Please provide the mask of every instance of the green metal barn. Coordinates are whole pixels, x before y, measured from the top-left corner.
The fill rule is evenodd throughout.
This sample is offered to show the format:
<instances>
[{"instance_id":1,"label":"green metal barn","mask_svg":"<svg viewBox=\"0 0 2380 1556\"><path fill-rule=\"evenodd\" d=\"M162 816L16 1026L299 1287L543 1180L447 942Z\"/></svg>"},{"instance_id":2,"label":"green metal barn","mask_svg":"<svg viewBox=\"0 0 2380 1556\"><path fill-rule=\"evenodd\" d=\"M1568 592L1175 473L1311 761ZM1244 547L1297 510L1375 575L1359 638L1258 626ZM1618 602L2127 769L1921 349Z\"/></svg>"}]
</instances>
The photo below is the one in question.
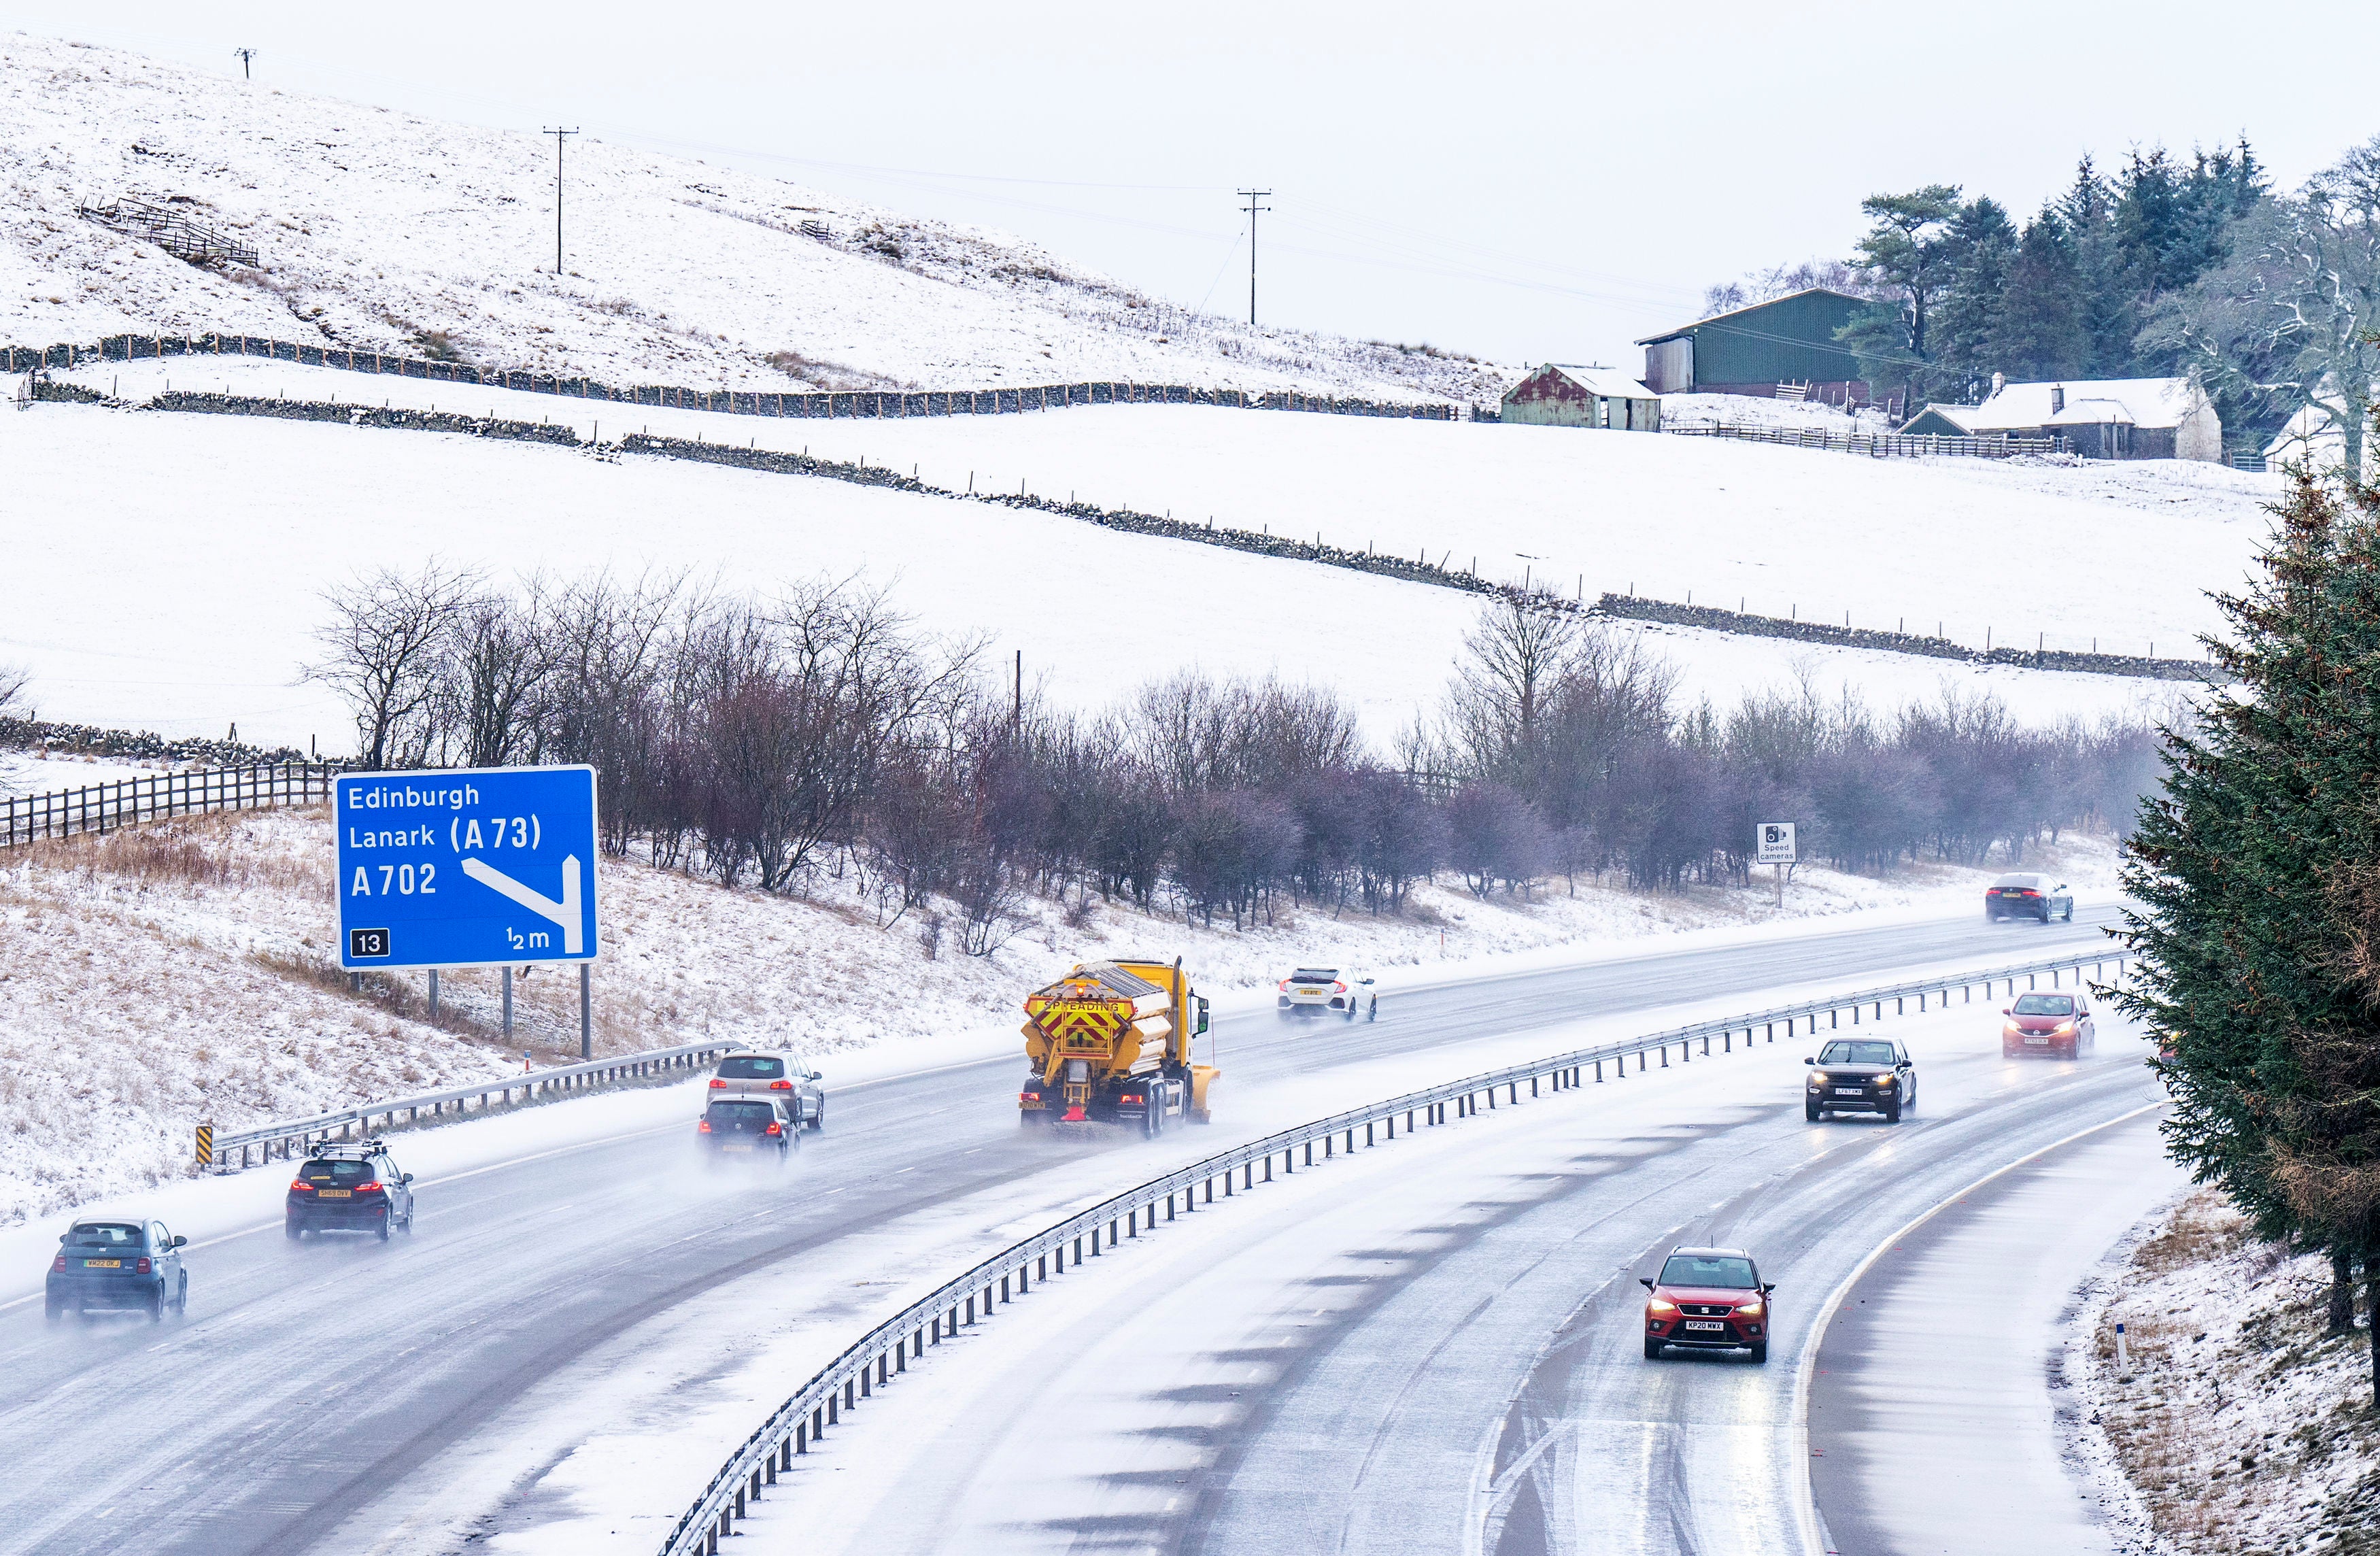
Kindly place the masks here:
<instances>
[{"instance_id":1,"label":"green metal barn","mask_svg":"<svg viewBox=\"0 0 2380 1556\"><path fill-rule=\"evenodd\" d=\"M1712 393L1773 396L1780 385L1804 386L1809 398L1839 402L1847 392L1854 402L1866 397L1855 357L1835 335L1868 303L1856 297L1825 288L1812 288L1721 314L1637 342L1646 349L1645 382L1656 394Z\"/></svg>"}]
</instances>

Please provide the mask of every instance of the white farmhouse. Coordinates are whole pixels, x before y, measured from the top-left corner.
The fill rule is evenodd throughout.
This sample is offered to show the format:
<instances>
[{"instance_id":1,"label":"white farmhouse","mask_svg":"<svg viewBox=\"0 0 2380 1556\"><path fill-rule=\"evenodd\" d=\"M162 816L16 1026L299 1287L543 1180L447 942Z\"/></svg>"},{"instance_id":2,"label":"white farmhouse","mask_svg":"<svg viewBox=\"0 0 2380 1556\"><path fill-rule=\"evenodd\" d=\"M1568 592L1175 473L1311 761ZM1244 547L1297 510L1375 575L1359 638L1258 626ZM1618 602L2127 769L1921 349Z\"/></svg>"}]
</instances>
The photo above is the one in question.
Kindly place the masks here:
<instances>
[{"instance_id":1,"label":"white farmhouse","mask_svg":"<svg viewBox=\"0 0 2380 1556\"><path fill-rule=\"evenodd\" d=\"M1996 376L1994 392L1981 406L1930 405L1902 426L1901 433L1967 437L2063 437L2073 454L2105 459L2173 458L2220 463L2224 458L2222 424L2214 406L2196 383L2186 377L2009 384Z\"/></svg>"}]
</instances>

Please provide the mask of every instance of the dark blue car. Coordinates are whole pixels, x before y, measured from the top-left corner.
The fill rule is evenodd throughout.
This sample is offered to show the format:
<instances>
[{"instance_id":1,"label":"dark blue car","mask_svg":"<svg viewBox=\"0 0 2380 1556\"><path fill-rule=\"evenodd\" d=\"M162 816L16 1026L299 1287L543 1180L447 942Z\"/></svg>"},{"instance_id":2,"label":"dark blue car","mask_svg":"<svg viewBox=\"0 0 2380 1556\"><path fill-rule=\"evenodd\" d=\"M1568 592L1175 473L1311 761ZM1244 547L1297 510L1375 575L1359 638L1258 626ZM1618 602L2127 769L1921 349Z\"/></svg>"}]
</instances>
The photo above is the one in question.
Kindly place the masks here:
<instances>
[{"instance_id":1,"label":"dark blue car","mask_svg":"<svg viewBox=\"0 0 2380 1556\"><path fill-rule=\"evenodd\" d=\"M146 1311L152 1320L161 1320L168 1307L179 1313L187 1308L188 1283L181 1252L188 1239L169 1234L162 1222L152 1221L93 1221L77 1223L60 1237L61 1250L54 1258L45 1287L44 1316L55 1322L68 1313L102 1309Z\"/></svg>"}]
</instances>

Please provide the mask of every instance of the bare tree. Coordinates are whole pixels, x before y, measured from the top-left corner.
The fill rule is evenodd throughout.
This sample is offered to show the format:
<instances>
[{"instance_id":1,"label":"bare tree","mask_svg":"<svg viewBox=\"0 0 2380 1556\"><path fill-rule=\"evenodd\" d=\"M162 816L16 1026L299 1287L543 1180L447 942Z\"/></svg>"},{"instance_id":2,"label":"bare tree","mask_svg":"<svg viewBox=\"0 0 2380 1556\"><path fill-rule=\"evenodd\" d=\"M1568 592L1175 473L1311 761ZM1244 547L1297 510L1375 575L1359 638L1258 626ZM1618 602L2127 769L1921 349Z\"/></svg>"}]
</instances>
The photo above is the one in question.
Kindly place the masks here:
<instances>
[{"instance_id":1,"label":"bare tree","mask_svg":"<svg viewBox=\"0 0 2380 1556\"><path fill-rule=\"evenodd\" d=\"M463 602L455 614L443 670L440 714L443 746L465 767L495 767L537 760L543 703L561 647L548 629L546 590L541 579L530 578L516 596L485 591Z\"/></svg>"},{"instance_id":2,"label":"bare tree","mask_svg":"<svg viewBox=\"0 0 2380 1556\"><path fill-rule=\"evenodd\" d=\"M25 693L31 681L30 672L21 666L0 664L0 717L24 717L20 711L26 699Z\"/></svg>"},{"instance_id":3,"label":"bare tree","mask_svg":"<svg viewBox=\"0 0 2380 1556\"><path fill-rule=\"evenodd\" d=\"M323 593L331 618L314 634L324 657L305 668L306 678L329 686L348 703L356 724L358 760L369 770L419 764L426 760L433 732L429 715L441 687L440 671L458 615L481 588L481 574L432 558L410 575L383 567Z\"/></svg>"},{"instance_id":4,"label":"bare tree","mask_svg":"<svg viewBox=\"0 0 2380 1556\"><path fill-rule=\"evenodd\" d=\"M2288 414L2312 407L2342 439L2345 471L2361 480L2374 405L2373 385L2380 380L2380 136L2311 177L2299 194L2268 196L2240 222L2231 240L2231 258L2160 308L2142 334L2143 346L2180 350L2184 365L2213 388Z\"/></svg>"},{"instance_id":5,"label":"bare tree","mask_svg":"<svg viewBox=\"0 0 2380 1556\"><path fill-rule=\"evenodd\" d=\"M1465 652L1449 699L1453 737L1476 772L1522 783L1535 761L1543 722L1566 661L1581 635L1578 618L1544 597L1510 595L1489 606L1464 639Z\"/></svg>"}]
</instances>

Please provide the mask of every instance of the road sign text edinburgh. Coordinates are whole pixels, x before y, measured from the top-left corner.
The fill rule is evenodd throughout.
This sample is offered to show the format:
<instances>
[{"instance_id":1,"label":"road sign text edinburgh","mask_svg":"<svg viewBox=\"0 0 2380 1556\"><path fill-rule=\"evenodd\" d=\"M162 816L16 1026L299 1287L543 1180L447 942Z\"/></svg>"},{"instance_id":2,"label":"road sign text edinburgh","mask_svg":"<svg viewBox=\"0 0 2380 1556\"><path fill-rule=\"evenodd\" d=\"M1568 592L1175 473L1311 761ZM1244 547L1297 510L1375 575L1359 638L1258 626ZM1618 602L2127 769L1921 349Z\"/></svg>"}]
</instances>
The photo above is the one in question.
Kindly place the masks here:
<instances>
[{"instance_id":1,"label":"road sign text edinburgh","mask_svg":"<svg viewBox=\"0 0 2380 1556\"><path fill-rule=\"evenodd\" d=\"M589 766L342 774L334 784L343 966L427 968L593 961L599 953L594 865L596 857L596 774Z\"/></svg>"}]
</instances>

